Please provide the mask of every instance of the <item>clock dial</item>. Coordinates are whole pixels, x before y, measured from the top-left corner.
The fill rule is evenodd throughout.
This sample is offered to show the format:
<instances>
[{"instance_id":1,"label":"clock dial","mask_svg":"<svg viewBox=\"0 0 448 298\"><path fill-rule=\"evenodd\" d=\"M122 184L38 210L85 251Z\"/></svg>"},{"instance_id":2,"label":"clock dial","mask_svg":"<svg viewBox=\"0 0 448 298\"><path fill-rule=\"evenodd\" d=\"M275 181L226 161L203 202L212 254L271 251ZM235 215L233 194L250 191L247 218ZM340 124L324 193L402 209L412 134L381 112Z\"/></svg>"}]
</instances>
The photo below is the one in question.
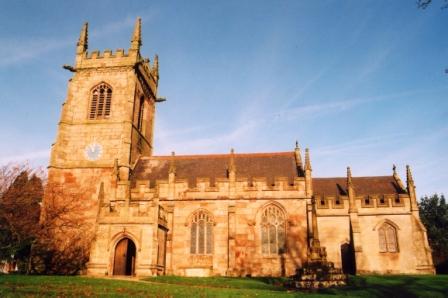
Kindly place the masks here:
<instances>
[{"instance_id":1,"label":"clock dial","mask_svg":"<svg viewBox=\"0 0 448 298\"><path fill-rule=\"evenodd\" d=\"M102 147L101 145L96 143L92 143L92 144L87 145L85 149L85 155L88 160L93 161L97 160L101 157L102 153Z\"/></svg>"}]
</instances>

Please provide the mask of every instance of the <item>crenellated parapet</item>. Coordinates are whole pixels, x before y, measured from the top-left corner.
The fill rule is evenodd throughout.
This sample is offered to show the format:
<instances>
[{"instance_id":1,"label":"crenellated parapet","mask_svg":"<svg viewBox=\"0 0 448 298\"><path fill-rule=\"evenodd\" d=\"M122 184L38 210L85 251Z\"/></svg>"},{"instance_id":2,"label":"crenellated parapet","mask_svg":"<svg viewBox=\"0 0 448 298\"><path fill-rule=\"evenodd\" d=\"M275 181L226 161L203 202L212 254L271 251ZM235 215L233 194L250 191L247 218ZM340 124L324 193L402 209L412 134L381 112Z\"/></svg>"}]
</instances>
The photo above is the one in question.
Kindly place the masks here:
<instances>
[{"instance_id":1,"label":"crenellated parapet","mask_svg":"<svg viewBox=\"0 0 448 298\"><path fill-rule=\"evenodd\" d=\"M168 179L159 179L152 183L148 180L137 180L131 191L131 200L150 199L172 200L193 199L226 199L231 198L231 188L234 187L234 192L235 198L244 198L248 199L255 198L305 198L305 180L301 177L295 178L292 184L288 183L288 177L275 177L273 184L268 184L268 177L255 177L251 179L247 177L239 177L233 182L228 178L215 178L212 185L210 177L197 177L195 183L191 185L187 179L178 178L172 181ZM174 195L170 195L171 189L175 189Z\"/></svg>"},{"instance_id":2,"label":"crenellated parapet","mask_svg":"<svg viewBox=\"0 0 448 298\"><path fill-rule=\"evenodd\" d=\"M141 37L141 19L138 18L135 25L130 47L128 51L121 49L114 51L107 49L102 52L98 50L88 51L88 22L83 25L77 45L75 65L73 66L64 65L65 68L73 72L80 72L93 70L97 72L102 69L121 68L134 68L144 77L141 81L150 83L148 90L156 90L159 78L158 63L158 56L156 55L152 64L148 58L143 58L140 53L140 48L142 44ZM156 97L154 93L152 97Z\"/></svg>"}]
</instances>

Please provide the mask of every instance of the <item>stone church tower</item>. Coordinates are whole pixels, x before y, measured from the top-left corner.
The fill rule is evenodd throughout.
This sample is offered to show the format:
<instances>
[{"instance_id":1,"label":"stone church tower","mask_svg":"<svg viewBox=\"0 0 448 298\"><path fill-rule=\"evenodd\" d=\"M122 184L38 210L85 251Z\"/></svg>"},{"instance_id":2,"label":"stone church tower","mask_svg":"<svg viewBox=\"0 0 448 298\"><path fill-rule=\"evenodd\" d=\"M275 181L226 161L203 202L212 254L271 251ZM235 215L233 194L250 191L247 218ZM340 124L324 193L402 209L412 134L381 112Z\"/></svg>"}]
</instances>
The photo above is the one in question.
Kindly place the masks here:
<instances>
[{"instance_id":1,"label":"stone church tower","mask_svg":"<svg viewBox=\"0 0 448 298\"><path fill-rule=\"evenodd\" d=\"M69 80L67 97L63 105L56 141L52 148L49 169L49 180L64 185L64 190L73 194L78 193L83 199L96 201L101 183L105 189L115 191L114 198L123 199L129 196L130 179L130 168L141 155L152 155L154 117L158 79L158 61L157 55L151 67L149 60L142 57L140 53L141 41L141 20L137 19L130 47L126 53L122 48L115 51L106 50L102 53L98 51L87 52L88 46L88 23L83 26L77 45L75 67L63 66L73 72L73 77Z\"/></svg>"},{"instance_id":2,"label":"stone church tower","mask_svg":"<svg viewBox=\"0 0 448 298\"><path fill-rule=\"evenodd\" d=\"M392 175L369 177L353 177L349 167L344 177L313 178L309 149L305 150L304 159L298 144L289 152L259 153L238 153L177 156L153 156L153 138L155 106L158 101L157 90L159 77L157 55L152 64L140 55L141 39L141 21L137 18L129 50L87 51L88 39L87 23L83 27L77 46L75 66L63 66L74 73L68 84L67 97L63 106L56 141L52 148L48 185L56 186L66 198L74 197L88 209L83 212L92 228L90 232L94 240L90 243L87 273L94 275L152 275L169 274L195 276L225 275L236 276L291 275L311 259L328 260L347 273L434 273L425 227L419 217L414 181L409 166L405 186L394 169Z\"/></svg>"}]
</instances>

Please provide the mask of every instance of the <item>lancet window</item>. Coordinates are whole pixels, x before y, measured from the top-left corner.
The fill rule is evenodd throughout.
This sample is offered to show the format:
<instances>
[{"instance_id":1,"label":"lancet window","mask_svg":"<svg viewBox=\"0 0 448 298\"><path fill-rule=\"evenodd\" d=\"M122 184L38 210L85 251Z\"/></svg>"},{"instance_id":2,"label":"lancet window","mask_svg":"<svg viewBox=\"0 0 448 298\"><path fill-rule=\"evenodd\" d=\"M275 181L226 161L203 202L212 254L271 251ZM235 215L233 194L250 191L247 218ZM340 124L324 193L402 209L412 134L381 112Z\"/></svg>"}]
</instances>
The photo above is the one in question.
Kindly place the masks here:
<instances>
[{"instance_id":1,"label":"lancet window","mask_svg":"<svg viewBox=\"0 0 448 298\"><path fill-rule=\"evenodd\" d=\"M89 114L89 119L105 119L109 118L111 111L111 107L112 91L111 87L104 83L101 83L92 90Z\"/></svg>"},{"instance_id":2,"label":"lancet window","mask_svg":"<svg viewBox=\"0 0 448 298\"><path fill-rule=\"evenodd\" d=\"M212 254L213 248L213 220L211 216L206 211L200 210L193 214L191 221L191 233L190 254L197 254L201 255L206 254Z\"/></svg>"},{"instance_id":3,"label":"lancet window","mask_svg":"<svg viewBox=\"0 0 448 298\"><path fill-rule=\"evenodd\" d=\"M379 246L380 252L398 252L397 229L388 223L384 223L378 230L379 238Z\"/></svg>"},{"instance_id":4,"label":"lancet window","mask_svg":"<svg viewBox=\"0 0 448 298\"><path fill-rule=\"evenodd\" d=\"M283 211L278 207L274 205L268 205L263 211L261 217L261 241L262 253L266 255L275 255L280 254L285 252L286 236L286 228L285 215Z\"/></svg>"},{"instance_id":5,"label":"lancet window","mask_svg":"<svg viewBox=\"0 0 448 298\"><path fill-rule=\"evenodd\" d=\"M143 95L140 99L139 105L138 120L137 126L139 131L142 131L143 127L144 110L145 108L144 99Z\"/></svg>"}]
</instances>

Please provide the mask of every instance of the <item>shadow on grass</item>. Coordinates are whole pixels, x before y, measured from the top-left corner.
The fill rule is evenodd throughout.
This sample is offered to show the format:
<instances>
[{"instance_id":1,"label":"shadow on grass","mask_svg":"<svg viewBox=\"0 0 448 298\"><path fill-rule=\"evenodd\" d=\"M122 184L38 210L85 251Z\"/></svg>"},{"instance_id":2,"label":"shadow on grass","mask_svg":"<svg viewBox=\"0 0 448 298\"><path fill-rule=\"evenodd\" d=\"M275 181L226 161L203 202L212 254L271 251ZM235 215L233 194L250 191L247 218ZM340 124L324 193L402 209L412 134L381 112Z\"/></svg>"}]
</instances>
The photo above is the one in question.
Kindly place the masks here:
<instances>
[{"instance_id":1,"label":"shadow on grass","mask_svg":"<svg viewBox=\"0 0 448 298\"><path fill-rule=\"evenodd\" d=\"M206 287L223 288L246 289L268 290L279 291L285 291L288 290L282 286L289 279L285 278L265 277L253 277L249 278L241 277L190 277L168 276L158 276L156 277L148 277L143 279L143 280L152 282L184 285Z\"/></svg>"},{"instance_id":2,"label":"shadow on grass","mask_svg":"<svg viewBox=\"0 0 448 298\"><path fill-rule=\"evenodd\" d=\"M443 277L439 276L350 276L347 287L339 288L322 289L317 292L321 294L340 295L353 295L365 297L404 297L408 298L413 297L448 297L448 276Z\"/></svg>"}]
</instances>

